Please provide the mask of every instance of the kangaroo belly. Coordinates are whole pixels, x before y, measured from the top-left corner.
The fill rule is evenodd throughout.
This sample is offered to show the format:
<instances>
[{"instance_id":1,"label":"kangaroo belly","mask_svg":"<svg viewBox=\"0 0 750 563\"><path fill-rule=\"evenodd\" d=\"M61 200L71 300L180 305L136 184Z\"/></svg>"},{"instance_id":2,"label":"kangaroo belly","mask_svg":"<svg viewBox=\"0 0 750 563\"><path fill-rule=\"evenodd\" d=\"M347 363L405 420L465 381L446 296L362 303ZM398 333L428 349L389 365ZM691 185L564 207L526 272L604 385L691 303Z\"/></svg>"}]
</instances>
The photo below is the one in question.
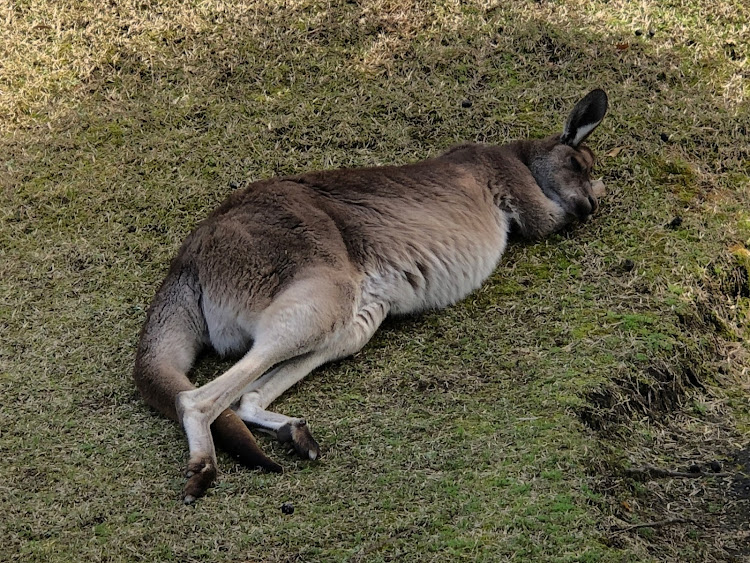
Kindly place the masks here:
<instances>
[{"instance_id":1,"label":"kangaroo belly","mask_svg":"<svg viewBox=\"0 0 750 563\"><path fill-rule=\"evenodd\" d=\"M363 284L364 297L388 302L392 314L408 314L430 309L439 309L457 302L478 288L492 273L505 249L507 238L507 224L503 216L473 231L458 232L432 240L425 240L421 244L413 240L402 245L394 244L383 255L377 266L367 270Z\"/></svg>"},{"instance_id":2,"label":"kangaroo belly","mask_svg":"<svg viewBox=\"0 0 750 563\"><path fill-rule=\"evenodd\" d=\"M209 295L204 294L202 301L202 308L208 331L209 341L216 352L223 356L241 354L247 351L251 345L257 314L235 302L218 300Z\"/></svg>"}]
</instances>

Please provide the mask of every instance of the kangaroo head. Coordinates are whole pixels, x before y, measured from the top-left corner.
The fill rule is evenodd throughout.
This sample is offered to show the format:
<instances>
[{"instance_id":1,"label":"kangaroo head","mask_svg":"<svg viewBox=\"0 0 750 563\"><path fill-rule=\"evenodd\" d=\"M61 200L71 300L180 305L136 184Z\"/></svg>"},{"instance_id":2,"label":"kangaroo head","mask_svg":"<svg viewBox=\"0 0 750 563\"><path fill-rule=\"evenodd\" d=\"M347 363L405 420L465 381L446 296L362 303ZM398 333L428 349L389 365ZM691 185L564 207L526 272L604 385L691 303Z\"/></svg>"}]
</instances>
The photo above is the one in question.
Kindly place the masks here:
<instances>
[{"instance_id":1,"label":"kangaroo head","mask_svg":"<svg viewBox=\"0 0 750 563\"><path fill-rule=\"evenodd\" d=\"M604 91L597 89L592 91L577 103L569 115L562 134L558 134L536 142L529 156L528 166L545 196L561 207L567 216L584 220L598 208L597 198L604 194L603 182L591 179L591 173L595 158L593 152L582 143L602 121L607 111L608 101Z\"/></svg>"}]
</instances>

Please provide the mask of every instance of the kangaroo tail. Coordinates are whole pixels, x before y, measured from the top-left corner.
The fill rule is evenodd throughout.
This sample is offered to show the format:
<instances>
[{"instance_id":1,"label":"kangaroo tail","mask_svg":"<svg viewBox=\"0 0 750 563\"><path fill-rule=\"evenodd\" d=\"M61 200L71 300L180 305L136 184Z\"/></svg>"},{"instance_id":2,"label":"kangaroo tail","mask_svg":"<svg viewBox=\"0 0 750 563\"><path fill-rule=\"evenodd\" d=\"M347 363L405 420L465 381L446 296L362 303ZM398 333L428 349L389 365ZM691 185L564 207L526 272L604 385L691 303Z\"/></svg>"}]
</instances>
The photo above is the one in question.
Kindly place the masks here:
<instances>
[{"instance_id":1,"label":"kangaroo tail","mask_svg":"<svg viewBox=\"0 0 750 563\"><path fill-rule=\"evenodd\" d=\"M207 331L205 320L198 302L199 289L193 281L194 276L172 270L155 297L140 335L133 375L137 387L146 402L165 416L179 422L175 401L177 394L195 388L186 375L192 366L198 353L205 346ZM251 468L259 467L272 472L282 472L282 467L265 455L257 444L252 434L244 423L230 408L220 414L211 426L213 437L219 447L237 459L244 465Z\"/></svg>"}]
</instances>

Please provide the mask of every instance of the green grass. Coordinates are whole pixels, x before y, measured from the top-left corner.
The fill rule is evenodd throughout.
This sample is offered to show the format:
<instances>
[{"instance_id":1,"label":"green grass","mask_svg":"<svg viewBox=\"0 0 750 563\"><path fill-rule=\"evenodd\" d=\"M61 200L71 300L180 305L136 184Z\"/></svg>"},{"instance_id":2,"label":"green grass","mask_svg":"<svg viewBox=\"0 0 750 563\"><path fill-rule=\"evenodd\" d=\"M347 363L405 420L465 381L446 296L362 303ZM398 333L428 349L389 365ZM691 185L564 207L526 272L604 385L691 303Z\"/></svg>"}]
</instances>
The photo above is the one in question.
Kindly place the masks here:
<instances>
[{"instance_id":1,"label":"green grass","mask_svg":"<svg viewBox=\"0 0 750 563\"><path fill-rule=\"evenodd\" d=\"M0 6L0 189L0 450L8 461L0 489L0 560L21 561L316 561L568 561L725 560L738 553L748 532L747 501L732 495L748 430L750 198L747 7L737 2L399 2L384 0L353 2L48 2L29 0ZM277 402L278 411L307 417L324 451L319 463L303 463L269 440L260 443L287 471L281 476L248 471L222 456L219 482L195 507L180 505L186 449L180 428L152 413L138 398L130 377L135 341L151 297L184 235L231 191L230 182L321 168L407 162L432 155L460 141L500 142L558 131L572 103L594 86L608 90L611 111L591 140L609 193L594 220L537 244L512 246L494 276L479 292L446 311L390 322L357 357L321 369ZM647 464L676 469L717 459L736 478L634 481L622 469ZM210 359L197 368L197 379L206 380L228 364ZM621 531L631 525L677 517L689 523ZM294 515L281 514L284 501L294 502Z\"/></svg>"}]
</instances>

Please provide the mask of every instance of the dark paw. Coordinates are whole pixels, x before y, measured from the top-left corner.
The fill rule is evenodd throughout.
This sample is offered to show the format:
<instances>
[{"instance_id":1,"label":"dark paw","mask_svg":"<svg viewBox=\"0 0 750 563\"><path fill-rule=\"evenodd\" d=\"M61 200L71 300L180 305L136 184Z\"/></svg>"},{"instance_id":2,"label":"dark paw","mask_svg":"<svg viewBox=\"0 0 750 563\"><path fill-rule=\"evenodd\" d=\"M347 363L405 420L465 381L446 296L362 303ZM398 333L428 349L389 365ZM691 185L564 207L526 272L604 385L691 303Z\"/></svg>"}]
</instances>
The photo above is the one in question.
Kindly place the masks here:
<instances>
[{"instance_id":1,"label":"dark paw","mask_svg":"<svg viewBox=\"0 0 750 563\"><path fill-rule=\"evenodd\" d=\"M277 438L283 442L292 444L295 450L301 457L312 460L316 460L320 455L320 449L318 444L313 437L305 420L301 419L294 422L288 423L281 427L277 432Z\"/></svg>"},{"instance_id":2,"label":"dark paw","mask_svg":"<svg viewBox=\"0 0 750 563\"><path fill-rule=\"evenodd\" d=\"M203 495L214 480L217 474L217 470L215 462L210 458L203 458L197 461L189 461L187 473L188 480L184 488L183 501L186 504L191 504L198 498Z\"/></svg>"}]
</instances>

